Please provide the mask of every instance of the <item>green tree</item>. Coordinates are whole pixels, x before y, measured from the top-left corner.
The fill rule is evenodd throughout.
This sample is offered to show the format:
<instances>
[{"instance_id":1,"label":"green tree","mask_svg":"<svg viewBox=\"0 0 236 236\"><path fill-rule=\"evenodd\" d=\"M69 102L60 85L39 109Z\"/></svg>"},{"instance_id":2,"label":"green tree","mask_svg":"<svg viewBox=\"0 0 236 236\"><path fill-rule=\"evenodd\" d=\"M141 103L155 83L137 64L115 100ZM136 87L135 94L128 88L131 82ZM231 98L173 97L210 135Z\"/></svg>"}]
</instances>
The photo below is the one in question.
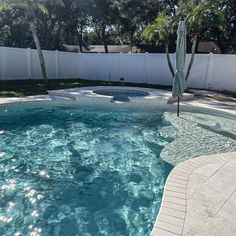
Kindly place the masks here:
<instances>
[{"instance_id":1,"label":"green tree","mask_svg":"<svg viewBox=\"0 0 236 236\"><path fill-rule=\"evenodd\" d=\"M156 12L158 12L160 8L160 1L158 0L148 0L144 1L136 0L117 0L117 4L119 11L119 19L117 27L118 27L117 31L119 32L119 37L123 39L119 41L128 42L131 48L136 44L134 43L139 43L142 39L141 34L143 30L147 25L155 20L156 16Z\"/></svg>"},{"instance_id":2,"label":"green tree","mask_svg":"<svg viewBox=\"0 0 236 236\"><path fill-rule=\"evenodd\" d=\"M226 0L220 1L218 0L219 7L219 11L224 17L224 23L223 27L215 27L210 30L212 31L208 31L206 29L202 35L201 33L201 38L206 39L210 39L218 43L222 53L236 53L236 1L234 0Z\"/></svg>"},{"instance_id":3,"label":"green tree","mask_svg":"<svg viewBox=\"0 0 236 236\"><path fill-rule=\"evenodd\" d=\"M73 45L81 45L81 49L83 47L80 43L82 39L85 26L86 26L87 22L86 23L87 18L83 13L80 6L81 5L79 0L64 0L64 4L63 8L60 9L55 12L55 19L58 20L61 29L60 36L60 43L68 44Z\"/></svg>"},{"instance_id":4,"label":"green tree","mask_svg":"<svg viewBox=\"0 0 236 236\"><path fill-rule=\"evenodd\" d=\"M232 0L225 0L220 6L222 11L223 11L225 19L225 25L224 30L222 35L222 30L221 32L217 31L216 36L217 34L217 41L223 50L221 50L225 53L236 53L236 1Z\"/></svg>"},{"instance_id":5,"label":"green tree","mask_svg":"<svg viewBox=\"0 0 236 236\"><path fill-rule=\"evenodd\" d=\"M169 54L169 47L171 40L170 40L175 33L177 28L177 25L180 20L184 20L186 24L188 35L190 39L192 45L191 50L191 56L186 75L186 80L188 80L194 61L197 43L203 32L209 32L218 30L222 30L224 26L224 15L222 11L220 11L220 0L200 0L196 1L180 1L178 5L174 5L176 6L171 9L176 9L176 11L172 10L170 15L160 12L154 23L150 24L143 32L143 37L148 40L156 43L163 42L165 46L166 50L167 59L170 70L174 77L174 71L171 62Z\"/></svg>"},{"instance_id":6,"label":"green tree","mask_svg":"<svg viewBox=\"0 0 236 236\"><path fill-rule=\"evenodd\" d=\"M0 46L5 44L5 42L9 36L10 34L10 28L6 25L2 27L0 27Z\"/></svg>"},{"instance_id":7,"label":"green tree","mask_svg":"<svg viewBox=\"0 0 236 236\"><path fill-rule=\"evenodd\" d=\"M48 83L48 79L47 77L45 61L41 47L39 39L37 33L36 25L37 21L36 13L39 12L46 14L48 13L46 6L46 0L0 0L0 9L12 8L23 9L25 12L25 20L27 21L28 25L33 37L38 54L42 73L43 78L46 84ZM64 4L59 0L54 0L54 4Z\"/></svg>"},{"instance_id":8,"label":"green tree","mask_svg":"<svg viewBox=\"0 0 236 236\"><path fill-rule=\"evenodd\" d=\"M119 13L117 8L116 1L110 0L88 0L83 5L84 8L88 13L91 19L91 28L93 28L96 33L99 40L103 43L104 47L106 53L108 53L108 45L109 41L113 34L115 26L117 22Z\"/></svg>"},{"instance_id":9,"label":"green tree","mask_svg":"<svg viewBox=\"0 0 236 236\"><path fill-rule=\"evenodd\" d=\"M155 20L157 13L163 10L172 21L176 16L176 20L185 19L189 14L189 19L201 18L198 13L194 13L190 14L196 7L204 2L209 9L206 13L207 19L203 21L198 31L197 40L210 40L216 42L219 46L222 53L234 53L236 48L236 19L235 15L236 1L230 0L190 0L170 0L166 1L154 0L61 0L65 5L55 4L56 0L28 0L29 4L31 2L35 3L42 2L48 12L41 11L34 7L35 19L35 25L41 48L51 50L60 49L62 44L80 44L83 39L94 44L112 44L124 44L136 45L142 42L141 33L146 26ZM15 6L1 11L0 18L0 28L4 37L1 41L1 45L12 47L31 47L35 45L26 16L24 7L18 7L27 0L15 0ZM225 20L223 27L216 26L214 22L218 22L212 14L215 11L219 12L224 16ZM188 38L193 38L193 34L192 29L187 21L186 22L189 31ZM13 0L0 0L1 4L5 4L9 6L9 2L13 3ZM171 35L170 48L174 48L175 41ZM8 26L9 33L3 31L3 26ZM198 7L197 12L201 11ZM184 3L189 6L183 6ZM213 7L216 10L212 11Z\"/></svg>"},{"instance_id":10,"label":"green tree","mask_svg":"<svg viewBox=\"0 0 236 236\"><path fill-rule=\"evenodd\" d=\"M175 21L178 21L184 19L186 23L188 35L190 36L192 45L191 54L191 58L188 67L186 75L186 80L188 80L194 61L197 44L198 39L199 39L205 30L209 32L216 29L222 29L224 25L224 14L220 11L219 2L218 0L210 0L206 1L202 0L200 1L192 1L188 2L188 1L184 2L184 1L180 2L177 15L176 14Z\"/></svg>"},{"instance_id":11,"label":"green tree","mask_svg":"<svg viewBox=\"0 0 236 236\"><path fill-rule=\"evenodd\" d=\"M172 75L174 78L174 70L170 59L169 50L169 46L171 41L171 37L172 37L175 31L174 28L174 23L173 18L170 17L165 14L167 13L162 12L158 14L158 15L154 22L148 25L143 32L142 35L145 39L149 41L154 42L157 44L161 42L162 44L163 42L165 46L167 61Z\"/></svg>"}]
</instances>

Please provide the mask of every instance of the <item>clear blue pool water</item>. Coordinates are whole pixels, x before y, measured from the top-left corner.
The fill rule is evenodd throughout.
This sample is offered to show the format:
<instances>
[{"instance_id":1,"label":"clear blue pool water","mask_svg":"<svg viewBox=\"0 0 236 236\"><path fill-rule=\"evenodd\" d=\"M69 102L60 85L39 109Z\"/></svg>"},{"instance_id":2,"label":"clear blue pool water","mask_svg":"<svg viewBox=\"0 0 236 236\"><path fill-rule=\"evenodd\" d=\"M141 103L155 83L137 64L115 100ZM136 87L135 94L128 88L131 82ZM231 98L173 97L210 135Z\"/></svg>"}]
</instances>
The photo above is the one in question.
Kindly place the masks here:
<instances>
[{"instance_id":1,"label":"clear blue pool water","mask_svg":"<svg viewBox=\"0 0 236 236\"><path fill-rule=\"evenodd\" d=\"M63 105L45 104L19 105L0 107L0 235L6 236L19 235L41 235L49 236L56 235L67 236L82 235L89 236L104 235L115 236L135 235L144 236L149 235L160 207L164 184L172 167L160 159L160 151L174 139L162 134L174 131L174 127L163 120L163 110L149 111L120 106L109 107L86 105Z\"/></svg>"},{"instance_id":2,"label":"clear blue pool water","mask_svg":"<svg viewBox=\"0 0 236 236\"><path fill-rule=\"evenodd\" d=\"M136 97L142 97L150 95L148 94L150 93L143 91L139 90L135 90L119 89L121 90L117 89L99 89L101 90L96 90L93 92L100 95L111 96L119 96Z\"/></svg>"}]
</instances>

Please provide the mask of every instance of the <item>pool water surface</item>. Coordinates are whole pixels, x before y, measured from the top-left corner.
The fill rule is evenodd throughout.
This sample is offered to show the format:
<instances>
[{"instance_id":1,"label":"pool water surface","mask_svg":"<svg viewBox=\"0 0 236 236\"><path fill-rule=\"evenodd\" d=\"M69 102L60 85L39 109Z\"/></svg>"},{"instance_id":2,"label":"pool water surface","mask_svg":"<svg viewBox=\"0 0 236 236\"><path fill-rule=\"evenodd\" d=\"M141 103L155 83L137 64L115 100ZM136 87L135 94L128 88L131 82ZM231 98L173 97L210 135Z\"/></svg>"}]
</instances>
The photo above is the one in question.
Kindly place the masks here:
<instances>
[{"instance_id":1,"label":"pool water surface","mask_svg":"<svg viewBox=\"0 0 236 236\"><path fill-rule=\"evenodd\" d=\"M172 133L176 133L176 129L164 119L162 109L149 111L120 106L106 108L102 106L63 104L37 104L19 105L0 107L0 235L6 236L19 235L58 235L65 236L83 235L87 236L106 235L134 235L145 236L150 234L161 203L165 181L172 168L173 167L160 159L160 153L165 146L174 140Z\"/></svg>"}]
</instances>

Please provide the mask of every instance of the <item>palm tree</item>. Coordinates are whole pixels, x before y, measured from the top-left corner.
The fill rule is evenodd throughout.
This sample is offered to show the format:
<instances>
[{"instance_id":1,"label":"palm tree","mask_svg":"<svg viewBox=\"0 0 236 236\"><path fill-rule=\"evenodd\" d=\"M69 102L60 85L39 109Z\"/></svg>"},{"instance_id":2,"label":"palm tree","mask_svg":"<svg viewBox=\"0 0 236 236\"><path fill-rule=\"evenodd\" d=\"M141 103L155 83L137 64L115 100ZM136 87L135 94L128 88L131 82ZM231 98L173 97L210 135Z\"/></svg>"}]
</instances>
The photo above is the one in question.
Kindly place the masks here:
<instances>
[{"instance_id":1,"label":"palm tree","mask_svg":"<svg viewBox=\"0 0 236 236\"><path fill-rule=\"evenodd\" d=\"M203 1L181 2L179 6L178 13L175 19L175 21L179 21L181 19L185 19L186 25L191 38L192 47L191 50L191 58L188 67L186 75L186 81L188 80L193 64L195 56L196 49L197 43L199 36L203 30L209 30L212 28L221 28L224 24L224 18L223 13L220 12L219 9L217 0L211 0L207 1Z\"/></svg>"},{"instance_id":2,"label":"palm tree","mask_svg":"<svg viewBox=\"0 0 236 236\"><path fill-rule=\"evenodd\" d=\"M170 58L169 51L170 39L174 32L174 29L173 20L169 17L163 12L160 12L157 17L153 23L148 25L143 32L142 35L145 39L151 42L155 42L155 44L157 44L161 42L163 42L165 46L166 54L168 65L170 69L172 75L174 78L174 71Z\"/></svg>"},{"instance_id":3,"label":"palm tree","mask_svg":"<svg viewBox=\"0 0 236 236\"><path fill-rule=\"evenodd\" d=\"M51 3L52 5L52 0L19 0L0 0L0 10L8 8L15 8L24 9L25 11L25 18L28 23L30 31L31 31L35 44L39 58L39 60L41 68L42 75L46 85L47 85L48 81L45 61L41 47L39 39L37 34L37 30L36 26L37 18L35 14L38 11L44 14L48 14L47 8L46 7L46 3L47 1ZM53 0L53 3L63 5L63 4L62 0Z\"/></svg>"}]
</instances>

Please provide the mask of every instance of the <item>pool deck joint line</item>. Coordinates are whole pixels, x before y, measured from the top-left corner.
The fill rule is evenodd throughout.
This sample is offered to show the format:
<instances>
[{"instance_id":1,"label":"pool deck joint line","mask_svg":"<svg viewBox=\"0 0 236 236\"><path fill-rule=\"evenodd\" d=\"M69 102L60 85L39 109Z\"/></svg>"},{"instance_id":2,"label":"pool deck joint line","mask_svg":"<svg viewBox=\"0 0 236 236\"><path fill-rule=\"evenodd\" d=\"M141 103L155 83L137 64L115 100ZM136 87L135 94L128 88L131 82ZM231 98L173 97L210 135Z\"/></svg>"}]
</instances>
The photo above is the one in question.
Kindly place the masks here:
<instances>
[{"instance_id":1,"label":"pool deck joint line","mask_svg":"<svg viewBox=\"0 0 236 236\"><path fill-rule=\"evenodd\" d=\"M151 236L221 236L236 235L236 162L236 152L198 157L181 163L174 168L168 178L165 187L161 208L157 217Z\"/></svg>"}]
</instances>

